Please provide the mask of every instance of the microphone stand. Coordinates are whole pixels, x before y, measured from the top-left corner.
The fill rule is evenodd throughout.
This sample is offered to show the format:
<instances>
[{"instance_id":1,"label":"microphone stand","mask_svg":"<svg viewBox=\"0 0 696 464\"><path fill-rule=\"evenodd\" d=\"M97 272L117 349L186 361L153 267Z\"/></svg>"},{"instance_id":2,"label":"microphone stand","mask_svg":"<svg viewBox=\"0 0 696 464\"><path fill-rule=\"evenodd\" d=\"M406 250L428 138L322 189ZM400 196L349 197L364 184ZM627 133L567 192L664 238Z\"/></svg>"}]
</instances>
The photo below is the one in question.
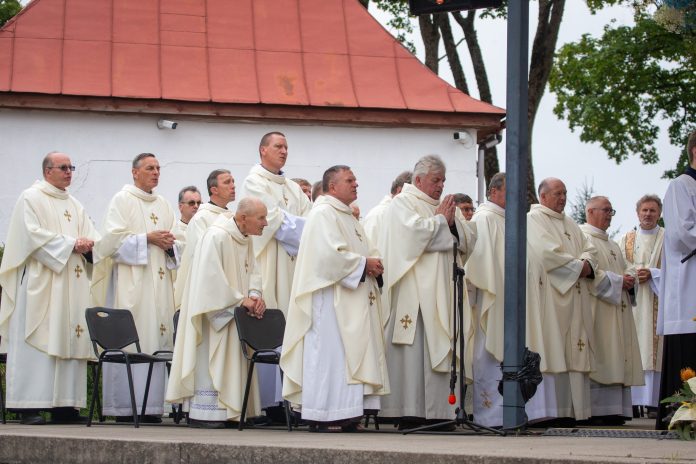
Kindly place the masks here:
<instances>
[{"instance_id":1,"label":"microphone stand","mask_svg":"<svg viewBox=\"0 0 696 464\"><path fill-rule=\"evenodd\" d=\"M453 424L457 427L466 427L470 430L477 433L484 433L488 432L502 436L506 435L505 431L492 428L471 421L465 409L465 398L466 390L464 353L465 347L464 339L463 306L464 278L465 272L457 263L457 253L458 241L454 239L453 248L453 326L455 332L452 342L452 360L450 372L450 392L448 400L452 404L456 403L455 390L458 376L461 379L459 383L459 405L456 409L454 419L426 425L403 431L403 435L418 432L438 432L437 428L443 428ZM459 347L459 375L457 371L457 343Z\"/></svg>"}]
</instances>

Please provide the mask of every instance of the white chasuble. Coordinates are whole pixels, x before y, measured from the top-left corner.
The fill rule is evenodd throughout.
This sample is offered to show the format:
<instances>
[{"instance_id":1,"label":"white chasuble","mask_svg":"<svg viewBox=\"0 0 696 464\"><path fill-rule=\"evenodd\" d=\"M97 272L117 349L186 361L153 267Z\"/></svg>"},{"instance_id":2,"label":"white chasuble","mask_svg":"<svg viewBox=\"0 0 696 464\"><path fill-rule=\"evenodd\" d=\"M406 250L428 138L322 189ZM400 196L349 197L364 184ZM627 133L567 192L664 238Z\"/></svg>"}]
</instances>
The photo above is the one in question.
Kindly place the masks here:
<instances>
[{"instance_id":1,"label":"white chasuble","mask_svg":"<svg viewBox=\"0 0 696 464\"><path fill-rule=\"evenodd\" d=\"M594 317L594 368L589 378L601 384L615 384L627 386L642 385L644 380L640 352L630 299L627 291L622 291L623 275L629 273L618 244L609 238L606 232L585 223L581 228L593 245L595 251L594 260L597 265L595 272L596 276L590 287L592 306ZM611 286L611 290L601 288Z\"/></svg>"},{"instance_id":2,"label":"white chasuble","mask_svg":"<svg viewBox=\"0 0 696 464\"><path fill-rule=\"evenodd\" d=\"M185 237L184 241L186 246L181 258L181 263L177 271L176 279L174 285L174 300L176 309L180 309L184 290L190 270L191 263L198 241L209 227L217 220L220 215L228 217L232 217L232 212L226 208L223 208L211 203L206 203L201 205L196 213L191 219L186 229Z\"/></svg>"},{"instance_id":3,"label":"white chasuble","mask_svg":"<svg viewBox=\"0 0 696 464\"><path fill-rule=\"evenodd\" d=\"M376 248L379 248L379 240L383 217L389 204L392 202L392 195L387 195L372 209L367 214L362 220L361 223L369 241L370 245Z\"/></svg>"},{"instance_id":4,"label":"white chasuble","mask_svg":"<svg viewBox=\"0 0 696 464\"><path fill-rule=\"evenodd\" d=\"M20 408L84 407L86 395L86 360L94 358L83 312L89 305L89 277L91 266L82 255L73 251L76 239L82 237L98 240L99 236L82 205L65 191L59 189L44 181L38 181L21 194L11 217L3 261L0 270L0 284L2 288L2 302L0 306L0 332L2 336L3 350L8 352L7 371L7 407Z\"/></svg>"},{"instance_id":5,"label":"white chasuble","mask_svg":"<svg viewBox=\"0 0 696 464\"><path fill-rule=\"evenodd\" d=\"M199 240L191 262L189 278L184 292L176 344L167 393L167 400L173 402L185 402L191 418L201 420L239 420L247 377L248 364L243 354L237 331L234 310L250 294L261 295L261 277L257 271L251 239L240 232L233 218L220 214L217 219L208 229ZM249 401L248 418L260 414L257 383L253 378Z\"/></svg>"},{"instance_id":6,"label":"white chasuble","mask_svg":"<svg viewBox=\"0 0 696 464\"><path fill-rule=\"evenodd\" d=\"M282 175L274 174L257 164L251 170L244 182L244 194L258 198L264 202L268 211L267 218L268 224L263 231L263 235L252 237L256 257L262 276L264 298L268 307L281 309L286 315L292 284L296 257L305 217L312 208L312 204L296 182L287 179Z\"/></svg>"},{"instance_id":7,"label":"white chasuble","mask_svg":"<svg viewBox=\"0 0 696 464\"><path fill-rule=\"evenodd\" d=\"M434 213L440 202L431 198L410 184L405 184L401 193L394 198L385 213L379 246L385 251L385 264L383 306L386 312L387 357L392 384L392 394L383 400L382 414L386 416L413 416L437 419L450 417L454 410L447 402L453 331L452 323L453 295L452 269L454 237L444 217ZM454 222L458 237L456 260L472 251L475 240L473 229L459 213ZM463 308L467 334L470 330L470 311L467 292L464 292ZM399 381L406 370L413 379L412 387ZM470 372L471 359L468 355L465 359ZM473 353L473 347L467 346L468 353Z\"/></svg>"},{"instance_id":8,"label":"white chasuble","mask_svg":"<svg viewBox=\"0 0 696 464\"><path fill-rule=\"evenodd\" d=\"M659 383L662 357L663 337L657 334L658 296L654 293L651 281L638 283L636 289L636 304L633 308L633 312L638 338L643 368L645 375L645 386L636 386L632 387L633 404L657 407L659 400ZM651 230L644 230L639 227L629 232L622 237L619 243L622 253L630 268L634 270L645 268L649 268L654 282L661 266L661 258L664 239L664 228L657 226Z\"/></svg>"},{"instance_id":9,"label":"white chasuble","mask_svg":"<svg viewBox=\"0 0 696 464\"><path fill-rule=\"evenodd\" d=\"M175 242L173 259L160 248L147 242L145 234L157 230L172 230L176 221L173 209L163 197L143 191L132 185L126 185L112 199L105 218L101 240L95 247L95 252L101 261L95 268L92 286L92 297L95 305L130 310L134 318L143 352L150 353L159 350L171 350L173 346L173 325L174 301L172 272L178 266L180 244ZM131 415L131 410L125 366L106 365L104 369L103 408L105 415L124 416ZM146 414L162 414L164 398L164 368L160 363L153 371L152 383ZM139 409L146 379L147 365L133 367L136 394Z\"/></svg>"},{"instance_id":10,"label":"white chasuble","mask_svg":"<svg viewBox=\"0 0 696 464\"><path fill-rule=\"evenodd\" d=\"M388 394L389 389L378 287L375 278L366 275L364 282L360 282L367 257L378 257L376 249L370 249L362 226L352 215L352 209L330 195L323 195L316 201L307 221L300 245L283 346L281 365L284 373L283 398L302 406L303 417L324 421L360 416L363 408L375 403L365 400L364 396ZM328 370L316 370L325 356L339 363ZM322 349L329 349L331 353L322 353ZM305 375L314 371L317 375Z\"/></svg>"}]
</instances>

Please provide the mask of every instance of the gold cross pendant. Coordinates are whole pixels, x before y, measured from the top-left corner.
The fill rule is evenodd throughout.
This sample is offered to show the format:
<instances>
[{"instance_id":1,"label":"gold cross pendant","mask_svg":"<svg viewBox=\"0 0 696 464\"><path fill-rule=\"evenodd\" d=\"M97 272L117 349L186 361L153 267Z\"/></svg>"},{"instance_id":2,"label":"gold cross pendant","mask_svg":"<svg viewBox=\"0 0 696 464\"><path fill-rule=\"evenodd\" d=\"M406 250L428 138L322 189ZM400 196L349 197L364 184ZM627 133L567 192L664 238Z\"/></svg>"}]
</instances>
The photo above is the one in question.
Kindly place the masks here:
<instances>
[{"instance_id":1,"label":"gold cross pendant","mask_svg":"<svg viewBox=\"0 0 696 464\"><path fill-rule=\"evenodd\" d=\"M150 217L149 217L152 221L154 225L158 225L157 224L159 218L154 213L151 213Z\"/></svg>"},{"instance_id":2,"label":"gold cross pendant","mask_svg":"<svg viewBox=\"0 0 696 464\"><path fill-rule=\"evenodd\" d=\"M72 217L70 213L66 209L64 213L64 216L67 220L69 222L71 221L71 217Z\"/></svg>"},{"instance_id":3,"label":"gold cross pendant","mask_svg":"<svg viewBox=\"0 0 696 464\"><path fill-rule=\"evenodd\" d=\"M84 329L78 324L76 327L75 331L77 339L78 337L79 339L81 335L84 331Z\"/></svg>"},{"instance_id":4,"label":"gold cross pendant","mask_svg":"<svg viewBox=\"0 0 696 464\"><path fill-rule=\"evenodd\" d=\"M158 273L161 280L163 280L165 274L164 270L160 266Z\"/></svg>"},{"instance_id":5,"label":"gold cross pendant","mask_svg":"<svg viewBox=\"0 0 696 464\"><path fill-rule=\"evenodd\" d=\"M413 322L409 315L408 314L404 316L400 321L402 324L404 329L408 329L408 326Z\"/></svg>"},{"instance_id":6,"label":"gold cross pendant","mask_svg":"<svg viewBox=\"0 0 696 464\"><path fill-rule=\"evenodd\" d=\"M83 271L83 269L78 265L77 264L74 270L75 273L77 278L80 278L80 276Z\"/></svg>"}]
</instances>

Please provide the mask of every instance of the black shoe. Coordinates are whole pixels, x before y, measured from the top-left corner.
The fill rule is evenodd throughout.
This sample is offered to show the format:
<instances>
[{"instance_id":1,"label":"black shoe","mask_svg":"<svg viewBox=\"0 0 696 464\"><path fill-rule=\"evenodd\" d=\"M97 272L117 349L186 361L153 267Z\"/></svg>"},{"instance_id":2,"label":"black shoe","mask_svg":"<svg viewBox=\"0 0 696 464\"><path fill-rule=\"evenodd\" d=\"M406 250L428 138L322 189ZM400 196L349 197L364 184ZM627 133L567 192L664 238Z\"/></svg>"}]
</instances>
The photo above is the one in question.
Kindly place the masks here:
<instances>
[{"instance_id":1,"label":"black shoe","mask_svg":"<svg viewBox=\"0 0 696 464\"><path fill-rule=\"evenodd\" d=\"M222 429L226 428L226 421L208 421L202 420L190 419L188 426L192 428L211 429Z\"/></svg>"},{"instance_id":2,"label":"black shoe","mask_svg":"<svg viewBox=\"0 0 696 464\"><path fill-rule=\"evenodd\" d=\"M22 413L20 423L23 425L45 425L46 421L41 415L37 413L32 412L30 413Z\"/></svg>"},{"instance_id":3,"label":"black shoe","mask_svg":"<svg viewBox=\"0 0 696 464\"><path fill-rule=\"evenodd\" d=\"M83 424L87 423L88 417L80 416L79 411L73 408L54 408L51 413L51 424Z\"/></svg>"}]
</instances>

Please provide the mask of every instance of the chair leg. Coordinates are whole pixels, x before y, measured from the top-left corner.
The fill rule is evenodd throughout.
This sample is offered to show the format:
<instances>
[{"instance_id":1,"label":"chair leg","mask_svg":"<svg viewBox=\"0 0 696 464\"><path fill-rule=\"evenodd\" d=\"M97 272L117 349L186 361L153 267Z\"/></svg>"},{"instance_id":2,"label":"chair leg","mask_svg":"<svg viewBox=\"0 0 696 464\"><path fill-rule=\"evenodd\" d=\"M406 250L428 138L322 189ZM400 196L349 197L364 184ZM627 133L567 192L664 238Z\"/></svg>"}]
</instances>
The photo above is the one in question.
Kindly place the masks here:
<instances>
[{"instance_id":1,"label":"chair leg","mask_svg":"<svg viewBox=\"0 0 696 464\"><path fill-rule=\"evenodd\" d=\"M95 401L97 400L98 392L99 381L99 377L101 373L102 361L101 363L101 359L96 366L96 371L94 375L94 379L92 393L88 415L87 427L91 427L94 410ZM99 412L100 422L101 420L101 408Z\"/></svg>"},{"instance_id":2,"label":"chair leg","mask_svg":"<svg viewBox=\"0 0 696 464\"><path fill-rule=\"evenodd\" d=\"M93 392L93 398L96 398L96 406L98 419L100 423L105 421L102 412L101 398L98 393L98 389L100 380L99 378L98 369L99 363L90 361L88 363L92 372L93 383L94 389L97 393L96 396Z\"/></svg>"},{"instance_id":3,"label":"chair leg","mask_svg":"<svg viewBox=\"0 0 696 464\"><path fill-rule=\"evenodd\" d=\"M283 400L284 407L287 427L288 428L288 432L292 432L292 424L290 410L290 405L288 401L287 400ZM281 381L281 385L283 382L284 378L283 373L279 365L278 368L280 373Z\"/></svg>"},{"instance_id":4,"label":"chair leg","mask_svg":"<svg viewBox=\"0 0 696 464\"><path fill-rule=\"evenodd\" d=\"M132 412L134 423L135 428L139 428L139 420L135 398L134 388L130 362L126 356L126 361L125 366L126 364L127 375L129 383L129 391L130 395Z\"/></svg>"},{"instance_id":5,"label":"chair leg","mask_svg":"<svg viewBox=\"0 0 696 464\"><path fill-rule=\"evenodd\" d=\"M146 412L146 408L148 399L152 373L153 369L154 363L150 362L149 365L148 372L145 389L142 408L142 416L145 416Z\"/></svg>"},{"instance_id":6,"label":"chair leg","mask_svg":"<svg viewBox=\"0 0 696 464\"><path fill-rule=\"evenodd\" d=\"M5 398L4 391L2 385L2 383L3 379L0 379L0 407L2 415L2 424L6 424L6 415Z\"/></svg>"},{"instance_id":7,"label":"chair leg","mask_svg":"<svg viewBox=\"0 0 696 464\"><path fill-rule=\"evenodd\" d=\"M249 393L250 388L251 384L255 361L251 359L249 366L244 396L241 415L238 430L242 431L244 422L246 417L246 413Z\"/></svg>"}]
</instances>

